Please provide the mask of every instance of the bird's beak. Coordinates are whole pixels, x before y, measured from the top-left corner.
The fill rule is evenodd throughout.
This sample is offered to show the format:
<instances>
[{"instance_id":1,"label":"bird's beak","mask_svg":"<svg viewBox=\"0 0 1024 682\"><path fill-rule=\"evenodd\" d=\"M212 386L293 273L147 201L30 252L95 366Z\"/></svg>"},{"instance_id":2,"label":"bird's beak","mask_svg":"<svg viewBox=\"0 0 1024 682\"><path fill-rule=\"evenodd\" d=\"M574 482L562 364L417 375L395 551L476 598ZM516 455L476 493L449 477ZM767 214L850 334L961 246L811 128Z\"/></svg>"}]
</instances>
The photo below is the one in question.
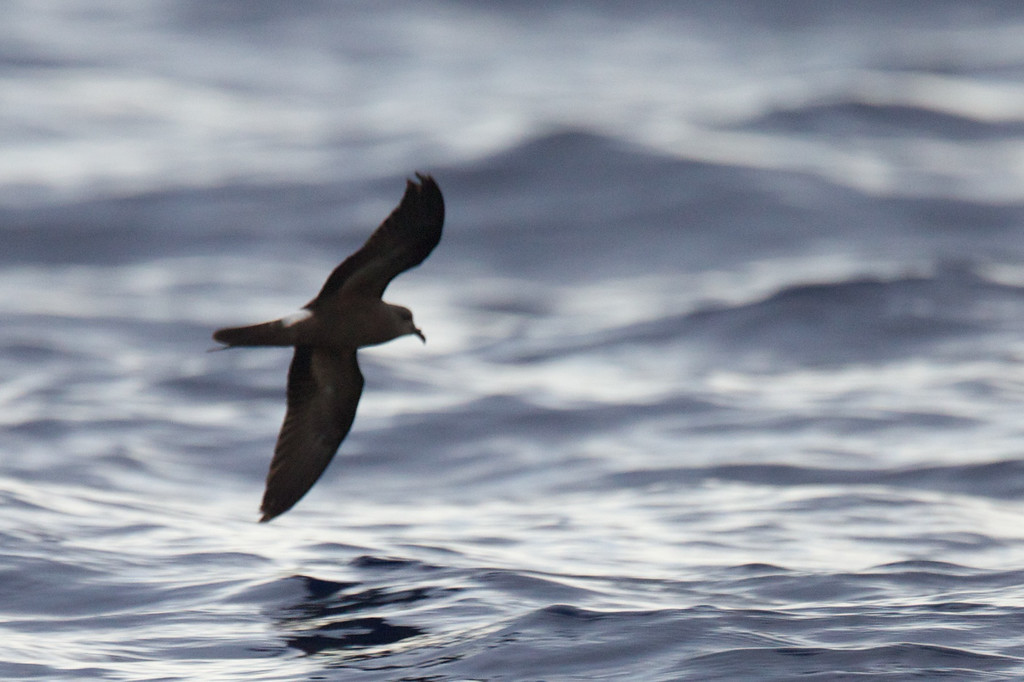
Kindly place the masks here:
<instances>
[{"instance_id":1,"label":"bird's beak","mask_svg":"<svg viewBox=\"0 0 1024 682\"><path fill-rule=\"evenodd\" d=\"M420 338L425 345L426 341L426 340L425 336L421 330L417 328L415 328L413 333Z\"/></svg>"}]
</instances>

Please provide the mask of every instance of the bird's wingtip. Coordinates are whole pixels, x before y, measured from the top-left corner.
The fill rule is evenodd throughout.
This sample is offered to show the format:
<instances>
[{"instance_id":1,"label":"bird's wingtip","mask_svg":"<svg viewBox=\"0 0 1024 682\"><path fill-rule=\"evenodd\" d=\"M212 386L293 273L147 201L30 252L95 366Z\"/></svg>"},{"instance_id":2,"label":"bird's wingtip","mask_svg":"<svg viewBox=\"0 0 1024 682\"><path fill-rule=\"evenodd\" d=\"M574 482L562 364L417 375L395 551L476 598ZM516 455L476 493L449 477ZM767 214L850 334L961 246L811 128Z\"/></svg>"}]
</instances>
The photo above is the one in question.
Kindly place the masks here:
<instances>
[{"instance_id":1,"label":"bird's wingtip","mask_svg":"<svg viewBox=\"0 0 1024 682\"><path fill-rule=\"evenodd\" d=\"M431 174L427 173L422 173L418 171L413 173L418 181L418 187L421 189L432 189L437 188L437 183ZM417 185L412 180L408 180L410 185Z\"/></svg>"},{"instance_id":2,"label":"bird's wingtip","mask_svg":"<svg viewBox=\"0 0 1024 682\"><path fill-rule=\"evenodd\" d=\"M260 506L259 511L261 515L258 523L267 523L288 509L282 509L273 504L265 497Z\"/></svg>"}]
</instances>

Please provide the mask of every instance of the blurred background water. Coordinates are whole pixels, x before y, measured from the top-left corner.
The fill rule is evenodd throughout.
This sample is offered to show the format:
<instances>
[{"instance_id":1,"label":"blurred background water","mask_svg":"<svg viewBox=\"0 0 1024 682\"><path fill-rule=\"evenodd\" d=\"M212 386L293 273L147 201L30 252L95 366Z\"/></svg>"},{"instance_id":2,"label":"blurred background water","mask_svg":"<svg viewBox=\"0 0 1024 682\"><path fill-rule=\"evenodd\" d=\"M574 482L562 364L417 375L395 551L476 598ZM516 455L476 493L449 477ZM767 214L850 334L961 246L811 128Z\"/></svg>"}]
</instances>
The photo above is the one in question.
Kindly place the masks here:
<instances>
[{"instance_id":1,"label":"blurred background water","mask_svg":"<svg viewBox=\"0 0 1024 682\"><path fill-rule=\"evenodd\" d=\"M0 678L137 680L668 680L1019 679L1024 676L1024 433L1024 18L1016 2L492 2L3 1L0 10L0 504ZM289 352L276 349L207 353L213 328L274 318L301 306L395 204L413 170L434 173L449 206L444 240L429 260L391 285L387 298L412 308L430 343L407 338L360 353L367 385L354 428L325 477L293 511L266 526L254 521L282 410Z\"/></svg>"}]
</instances>

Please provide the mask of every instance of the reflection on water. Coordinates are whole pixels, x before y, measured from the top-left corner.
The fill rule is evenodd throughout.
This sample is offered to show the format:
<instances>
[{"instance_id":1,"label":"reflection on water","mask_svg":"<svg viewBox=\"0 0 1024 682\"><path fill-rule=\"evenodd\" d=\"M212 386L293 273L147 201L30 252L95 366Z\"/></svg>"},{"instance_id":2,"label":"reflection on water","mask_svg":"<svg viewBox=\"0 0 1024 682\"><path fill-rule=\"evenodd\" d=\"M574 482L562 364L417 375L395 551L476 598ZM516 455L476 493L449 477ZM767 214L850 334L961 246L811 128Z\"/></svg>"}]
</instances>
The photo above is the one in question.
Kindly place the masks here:
<instances>
[{"instance_id":1,"label":"reflection on water","mask_svg":"<svg viewBox=\"0 0 1024 682\"><path fill-rule=\"evenodd\" d=\"M280 620L280 625L288 645L309 654L325 651L337 651L383 647L423 634L422 628L405 625L394 625L382 616L360 615L368 611L373 612L392 605L400 609L430 597L430 591L426 588L392 591L375 588L356 591L358 583L338 583L306 576L297 576L305 585L310 598L302 603L285 609Z\"/></svg>"}]
</instances>

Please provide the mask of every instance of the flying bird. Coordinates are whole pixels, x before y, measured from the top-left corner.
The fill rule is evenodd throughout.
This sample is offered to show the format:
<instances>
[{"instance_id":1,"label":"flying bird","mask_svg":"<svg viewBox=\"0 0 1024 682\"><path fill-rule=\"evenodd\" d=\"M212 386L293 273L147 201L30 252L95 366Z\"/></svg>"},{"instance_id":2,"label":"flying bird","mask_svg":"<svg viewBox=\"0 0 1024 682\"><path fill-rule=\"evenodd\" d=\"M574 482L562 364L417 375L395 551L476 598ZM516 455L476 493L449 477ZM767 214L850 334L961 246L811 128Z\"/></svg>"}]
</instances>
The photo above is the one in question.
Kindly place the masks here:
<instances>
[{"instance_id":1,"label":"flying bird","mask_svg":"<svg viewBox=\"0 0 1024 682\"><path fill-rule=\"evenodd\" d=\"M408 308L384 302L381 297L392 278L424 261L440 240L445 210L441 191L432 176L416 174L419 182L409 181L399 204L361 247L334 269L315 298L293 315L256 325L218 329L212 337L226 348L241 346L294 346L294 353L288 373L287 408L271 462L261 507L263 523L289 510L311 488L329 464L352 425L364 383L357 361L357 349L412 334L426 341Z\"/></svg>"}]
</instances>

